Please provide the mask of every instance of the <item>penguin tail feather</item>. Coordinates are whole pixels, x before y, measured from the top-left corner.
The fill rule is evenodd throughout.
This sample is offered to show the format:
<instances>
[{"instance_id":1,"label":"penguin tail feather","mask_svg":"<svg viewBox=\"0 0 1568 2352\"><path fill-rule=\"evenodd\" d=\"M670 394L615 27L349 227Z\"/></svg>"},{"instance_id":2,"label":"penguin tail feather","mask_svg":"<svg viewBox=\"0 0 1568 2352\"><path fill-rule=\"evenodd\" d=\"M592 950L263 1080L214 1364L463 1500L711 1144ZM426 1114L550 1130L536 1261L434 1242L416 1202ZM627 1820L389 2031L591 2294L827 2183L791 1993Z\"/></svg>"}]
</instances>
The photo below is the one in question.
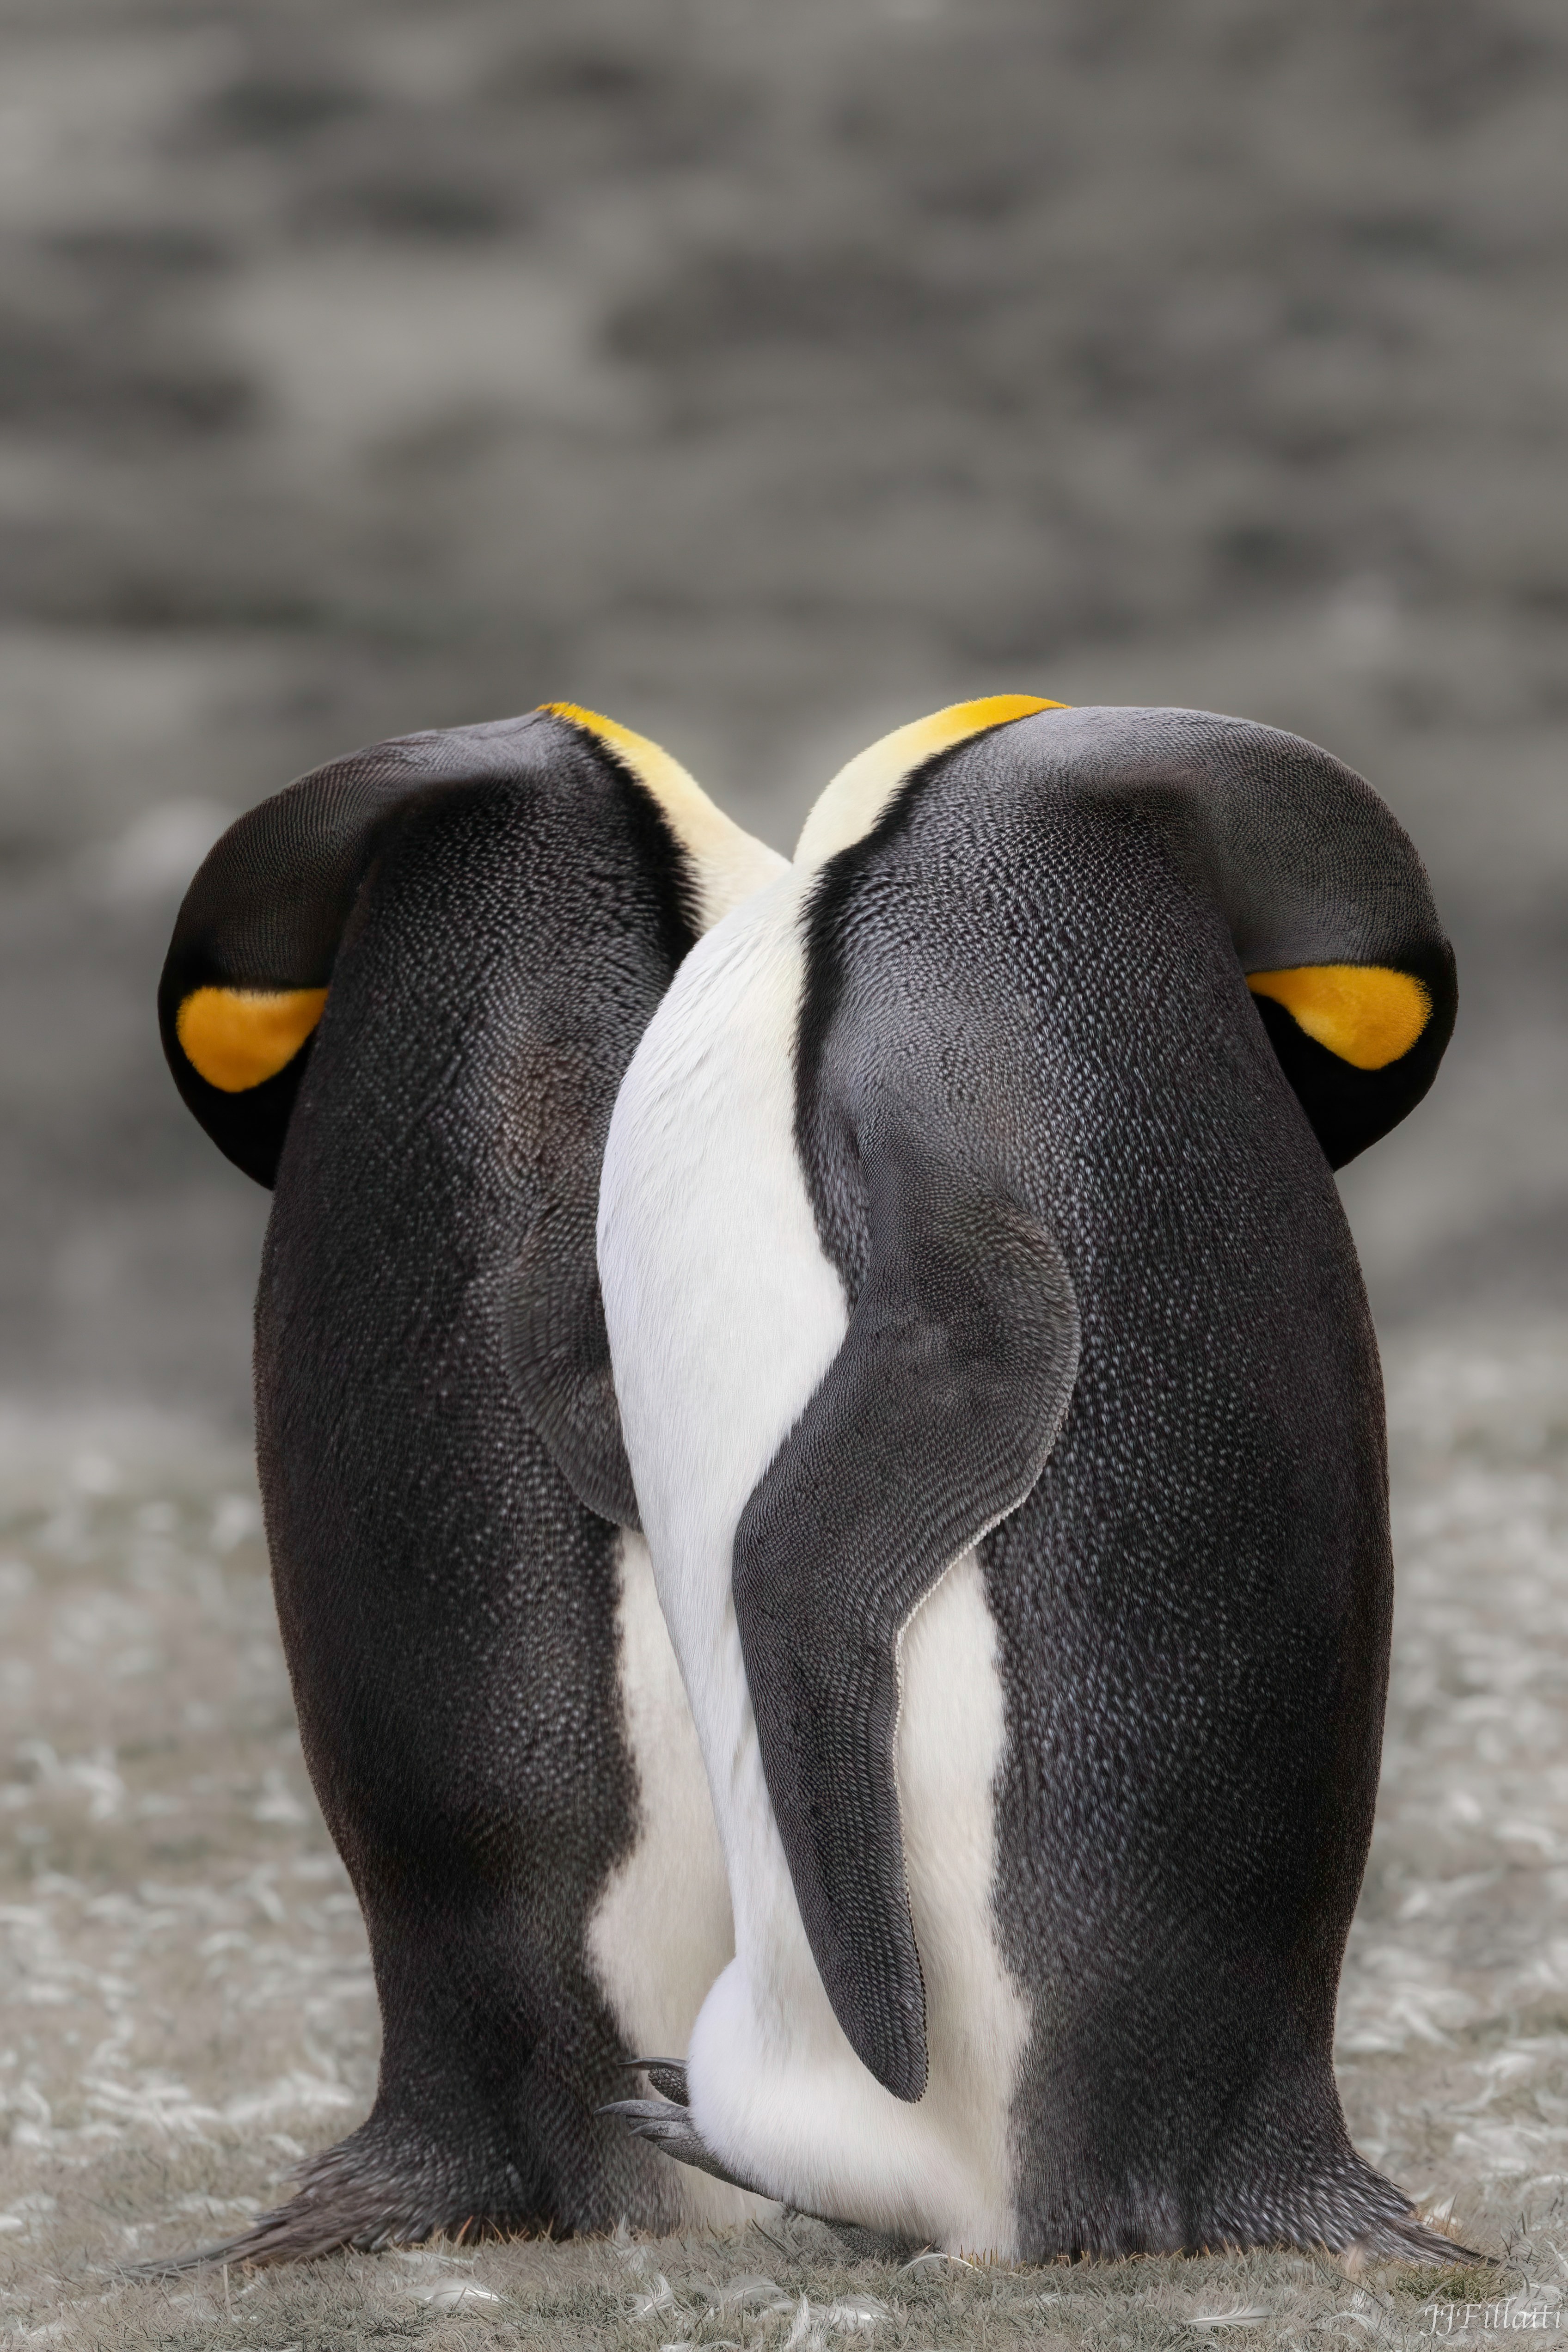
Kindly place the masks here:
<instances>
[{"instance_id":1,"label":"penguin tail feather","mask_svg":"<svg viewBox=\"0 0 1568 2352\"><path fill-rule=\"evenodd\" d=\"M1351 2273L1393 2263L1433 2267L1479 2263L1491 2265L1497 2258L1460 2243L1423 2222L1413 2210L1405 2217L1380 2218L1365 2233L1341 2250L1338 2258Z\"/></svg>"}]
</instances>

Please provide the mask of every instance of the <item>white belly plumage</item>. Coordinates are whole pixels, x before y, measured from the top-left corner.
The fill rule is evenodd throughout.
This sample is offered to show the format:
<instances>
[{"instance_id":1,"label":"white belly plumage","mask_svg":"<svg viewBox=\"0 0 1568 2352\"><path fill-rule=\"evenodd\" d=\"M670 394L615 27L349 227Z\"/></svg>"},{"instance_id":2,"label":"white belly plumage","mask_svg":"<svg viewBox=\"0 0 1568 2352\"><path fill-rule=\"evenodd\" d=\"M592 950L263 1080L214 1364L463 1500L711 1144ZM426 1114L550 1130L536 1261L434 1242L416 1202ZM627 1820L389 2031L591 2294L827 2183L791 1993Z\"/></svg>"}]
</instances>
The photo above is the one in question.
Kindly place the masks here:
<instances>
[{"instance_id":1,"label":"white belly plumage","mask_svg":"<svg viewBox=\"0 0 1568 2352\"><path fill-rule=\"evenodd\" d=\"M695 1727L658 1596L647 1544L642 1537L625 1531L619 1545L618 1672L624 1727L639 1785L637 1843L612 1873L589 1923L586 1958L629 2049L638 2057L679 2056L685 2050L705 1994L734 1950L732 1918L723 1862ZM768 2204L691 2168L681 2168L681 2190L688 2226L721 2226L768 2215Z\"/></svg>"},{"instance_id":2,"label":"white belly plumage","mask_svg":"<svg viewBox=\"0 0 1568 2352\"><path fill-rule=\"evenodd\" d=\"M600 1262L617 1393L658 1588L696 1718L734 1906L735 1955L708 1993L689 2047L692 2108L703 2138L738 2170L802 2208L930 2238L954 2251L1011 2252L1015 2238L1007 2115L1029 2023L1028 2006L1001 1962L994 1933L994 1783L1005 1737L994 1629L973 1553L954 1563L907 1625L901 1643L898 1779L911 1908L927 1990L930 2083L919 2104L898 2102L858 2063L834 2017L812 1959L766 1790L731 1600L733 1531L749 1496L837 1351L847 1322L842 1286L821 1245L794 1138L794 1045L805 965L798 918L810 877L791 871L725 919L690 954L633 1059L612 1119L600 1202Z\"/></svg>"}]
</instances>

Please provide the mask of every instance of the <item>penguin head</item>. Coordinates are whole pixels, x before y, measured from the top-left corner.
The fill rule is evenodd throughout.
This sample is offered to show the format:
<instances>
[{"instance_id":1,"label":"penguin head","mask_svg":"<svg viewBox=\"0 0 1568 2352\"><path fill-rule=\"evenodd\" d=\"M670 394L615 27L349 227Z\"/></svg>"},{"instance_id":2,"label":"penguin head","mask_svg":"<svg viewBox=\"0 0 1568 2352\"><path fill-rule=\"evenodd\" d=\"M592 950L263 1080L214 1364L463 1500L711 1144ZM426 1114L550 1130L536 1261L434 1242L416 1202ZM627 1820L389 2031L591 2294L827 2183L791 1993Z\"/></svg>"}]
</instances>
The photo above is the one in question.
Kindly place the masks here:
<instances>
[{"instance_id":1,"label":"penguin head","mask_svg":"<svg viewBox=\"0 0 1568 2352\"><path fill-rule=\"evenodd\" d=\"M179 912L159 986L159 1024L165 1055L184 1103L225 1155L261 1184L272 1185L289 1118L331 992L333 964L386 826L433 796L588 761L630 783L652 803L673 854L683 915L694 937L783 866L780 857L731 823L667 751L630 730L573 705L558 703L509 720L390 739L313 771L237 821L218 841L194 878Z\"/></svg>"},{"instance_id":2,"label":"penguin head","mask_svg":"<svg viewBox=\"0 0 1568 2352\"><path fill-rule=\"evenodd\" d=\"M796 851L797 863L820 866L896 818L913 793L927 789L995 796L998 810L1033 795L1142 807L1170 828L1178 856L1222 909L1252 1000L1281 1066L1332 1167L1342 1167L1402 1120L1429 1089L1453 1029L1457 1005L1455 964L1419 856L1392 814L1365 781L1318 746L1279 730L1216 714L1176 709L1075 708L1030 697L1002 696L952 706L892 733L847 763L812 810Z\"/></svg>"}]
</instances>

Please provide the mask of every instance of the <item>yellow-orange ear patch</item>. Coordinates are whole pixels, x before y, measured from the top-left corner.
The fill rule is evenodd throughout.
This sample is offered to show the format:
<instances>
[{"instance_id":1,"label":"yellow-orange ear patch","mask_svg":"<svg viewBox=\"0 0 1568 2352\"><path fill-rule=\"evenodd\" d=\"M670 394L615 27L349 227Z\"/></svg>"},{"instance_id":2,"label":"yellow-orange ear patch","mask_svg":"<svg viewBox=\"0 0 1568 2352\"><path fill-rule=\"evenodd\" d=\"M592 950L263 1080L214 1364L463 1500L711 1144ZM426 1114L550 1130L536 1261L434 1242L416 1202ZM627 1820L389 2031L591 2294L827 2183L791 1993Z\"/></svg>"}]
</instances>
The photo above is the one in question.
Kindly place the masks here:
<instances>
[{"instance_id":1,"label":"yellow-orange ear patch","mask_svg":"<svg viewBox=\"0 0 1568 2352\"><path fill-rule=\"evenodd\" d=\"M325 988L286 991L255 991L208 986L195 990L179 1006L174 1025L181 1049L200 1076L219 1091L233 1094L249 1090L274 1076L290 1061L319 1023L328 992Z\"/></svg>"},{"instance_id":2,"label":"yellow-orange ear patch","mask_svg":"<svg viewBox=\"0 0 1568 2352\"><path fill-rule=\"evenodd\" d=\"M1247 974L1250 992L1283 1004L1304 1032L1341 1059L1362 1070L1378 1070L1401 1058L1418 1039L1431 1014L1431 997L1420 982L1405 972L1377 966L1328 965Z\"/></svg>"}]
</instances>

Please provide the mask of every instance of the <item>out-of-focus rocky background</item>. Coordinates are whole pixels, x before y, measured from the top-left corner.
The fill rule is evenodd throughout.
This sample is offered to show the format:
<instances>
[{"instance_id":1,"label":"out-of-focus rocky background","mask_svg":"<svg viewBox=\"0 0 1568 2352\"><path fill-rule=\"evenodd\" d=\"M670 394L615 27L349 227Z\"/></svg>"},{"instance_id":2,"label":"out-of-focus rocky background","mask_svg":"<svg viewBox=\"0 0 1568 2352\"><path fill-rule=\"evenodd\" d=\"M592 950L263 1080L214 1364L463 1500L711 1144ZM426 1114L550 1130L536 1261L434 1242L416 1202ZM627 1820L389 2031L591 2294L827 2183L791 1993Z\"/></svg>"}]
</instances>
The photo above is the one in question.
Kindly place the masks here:
<instances>
[{"instance_id":1,"label":"out-of-focus rocky background","mask_svg":"<svg viewBox=\"0 0 1568 2352\"><path fill-rule=\"evenodd\" d=\"M150 1402L245 1427L248 1297L265 1202L187 1121L162 1069L152 1021L154 978L182 886L222 817L361 740L574 698L667 740L732 808L784 846L830 769L882 727L959 695L1017 688L1079 700L1173 700L1268 718L1322 740L1373 778L1418 838L1460 950L1462 1026L1436 1097L1346 1183L1382 1323L1489 1321L1563 1303L1568 1275L1564 903L1568 881L1568 301L1564 298L1568 23L1546 0L11 0L0 41L0 946L5 974L0 1390L47 1404Z\"/></svg>"}]
</instances>

